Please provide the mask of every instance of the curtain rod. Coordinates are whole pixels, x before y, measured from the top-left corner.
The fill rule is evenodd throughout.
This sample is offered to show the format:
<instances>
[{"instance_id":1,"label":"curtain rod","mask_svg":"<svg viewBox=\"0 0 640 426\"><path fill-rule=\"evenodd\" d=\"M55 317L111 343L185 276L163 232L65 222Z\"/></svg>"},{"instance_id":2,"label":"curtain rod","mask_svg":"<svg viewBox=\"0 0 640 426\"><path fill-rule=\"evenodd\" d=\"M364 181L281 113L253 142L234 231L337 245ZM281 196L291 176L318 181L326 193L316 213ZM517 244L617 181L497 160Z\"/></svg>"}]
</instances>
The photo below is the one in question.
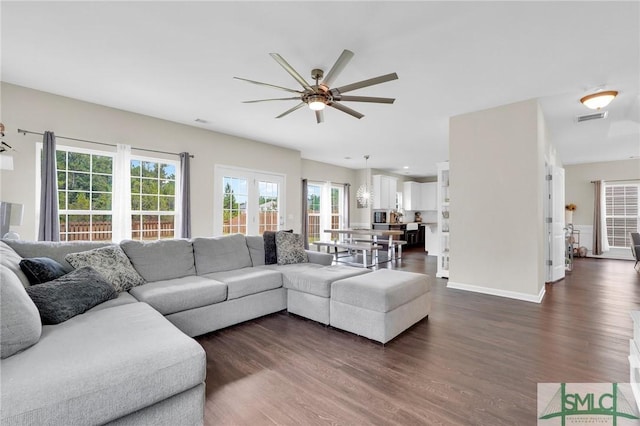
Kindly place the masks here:
<instances>
[{"instance_id":1,"label":"curtain rod","mask_svg":"<svg viewBox=\"0 0 640 426\"><path fill-rule=\"evenodd\" d=\"M71 140L76 141L84 142L106 146L114 147L118 146L116 144L100 142L82 139L60 136L56 135L56 138ZM140 151L159 153L167 154L172 155L180 155L178 153L156 150L140 148L133 147L131 148ZM43 135L43 133L36 132L22 129L17 129L18 133L22 133L24 135L28 134ZM190 155L190 158L194 158L194 155Z\"/></svg>"},{"instance_id":2,"label":"curtain rod","mask_svg":"<svg viewBox=\"0 0 640 426\"><path fill-rule=\"evenodd\" d=\"M620 179L618 180L603 180L605 183L610 182L627 182L640 181L640 179ZM599 182L601 181L590 181L590 183L594 183Z\"/></svg>"}]
</instances>

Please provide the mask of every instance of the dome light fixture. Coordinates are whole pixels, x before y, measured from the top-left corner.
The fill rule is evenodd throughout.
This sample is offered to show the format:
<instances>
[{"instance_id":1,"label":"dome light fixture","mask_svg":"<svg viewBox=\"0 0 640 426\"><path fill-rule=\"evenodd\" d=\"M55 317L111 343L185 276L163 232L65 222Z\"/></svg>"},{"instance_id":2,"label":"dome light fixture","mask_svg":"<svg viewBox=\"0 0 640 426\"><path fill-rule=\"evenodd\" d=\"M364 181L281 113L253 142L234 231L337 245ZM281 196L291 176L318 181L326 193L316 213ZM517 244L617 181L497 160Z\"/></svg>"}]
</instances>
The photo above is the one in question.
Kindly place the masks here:
<instances>
[{"instance_id":1,"label":"dome light fixture","mask_svg":"<svg viewBox=\"0 0 640 426\"><path fill-rule=\"evenodd\" d=\"M605 107L609 105L618 94L618 91L612 90L602 91L587 95L581 98L580 101L583 104L589 109L598 110Z\"/></svg>"},{"instance_id":2,"label":"dome light fixture","mask_svg":"<svg viewBox=\"0 0 640 426\"><path fill-rule=\"evenodd\" d=\"M319 111L324 109L326 105L325 103L325 99L323 96L319 95L311 95L310 97L309 95L307 102L310 109L315 111Z\"/></svg>"}]
</instances>

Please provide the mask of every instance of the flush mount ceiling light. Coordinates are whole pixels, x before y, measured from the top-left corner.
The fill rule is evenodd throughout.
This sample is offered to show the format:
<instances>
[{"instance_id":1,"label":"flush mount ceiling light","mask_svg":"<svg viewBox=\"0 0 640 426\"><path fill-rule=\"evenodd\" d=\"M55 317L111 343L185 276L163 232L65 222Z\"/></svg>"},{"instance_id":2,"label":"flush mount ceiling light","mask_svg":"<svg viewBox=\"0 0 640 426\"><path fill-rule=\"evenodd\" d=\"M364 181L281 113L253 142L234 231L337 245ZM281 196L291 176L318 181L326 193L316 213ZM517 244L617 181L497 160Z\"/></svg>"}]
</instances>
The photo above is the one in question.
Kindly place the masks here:
<instances>
[{"instance_id":1,"label":"flush mount ceiling light","mask_svg":"<svg viewBox=\"0 0 640 426\"><path fill-rule=\"evenodd\" d=\"M589 109L598 110L610 104L614 98L618 95L618 91L610 90L608 91L603 91L584 96L579 101Z\"/></svg>"}]
</instances>

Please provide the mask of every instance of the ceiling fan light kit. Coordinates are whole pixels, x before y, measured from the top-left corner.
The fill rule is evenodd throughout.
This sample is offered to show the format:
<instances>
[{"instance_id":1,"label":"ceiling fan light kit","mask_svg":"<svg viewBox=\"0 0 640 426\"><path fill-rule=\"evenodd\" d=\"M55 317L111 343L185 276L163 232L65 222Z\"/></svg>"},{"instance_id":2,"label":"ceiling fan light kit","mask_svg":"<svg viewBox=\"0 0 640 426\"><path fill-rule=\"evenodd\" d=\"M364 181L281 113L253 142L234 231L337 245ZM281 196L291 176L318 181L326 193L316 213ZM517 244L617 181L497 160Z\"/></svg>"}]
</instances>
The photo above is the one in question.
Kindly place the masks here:
<instances>
[{"instance_id":1,"label":"ceiling fan light kit","mask_svg":"<svg viewBox=\"0 0 640 426\"><path fill-rule=\"evenodd\" d=\"M589 109L598 110L605 107L609 105L618 94L618 91L612 90L602 91L587 95L581 98L580 101L583 104Z\"/></svg>"},{"instance_id":2,"label":"ceiling fan light kit","mask_svg":"<svg viewBox=\"0 0 640 426\"><path fill-rule=\"evenodd\" d=\"M297 96L288 98L279 98L247 101L243 103L253 103L269 101L290 100L300 100L299 104L276 117L281 118L306 105L315 112L317 124L324 122L323 111L327 105L359 119L365 116L339 102L362 102L392 104L396 99L391 98L356 96L343 96L344 93L398 79L397 73L393 73L365 80L336 88L331 88L334 81L343 70L354 55L354 53L345 49L325 77L323 69L312 69L311 76L316 84L311 85L281 56L276 53L269 54L302 86L303 90L296 90L238 77L233 78L297 94Z\"/></svg>"}]
</instances>

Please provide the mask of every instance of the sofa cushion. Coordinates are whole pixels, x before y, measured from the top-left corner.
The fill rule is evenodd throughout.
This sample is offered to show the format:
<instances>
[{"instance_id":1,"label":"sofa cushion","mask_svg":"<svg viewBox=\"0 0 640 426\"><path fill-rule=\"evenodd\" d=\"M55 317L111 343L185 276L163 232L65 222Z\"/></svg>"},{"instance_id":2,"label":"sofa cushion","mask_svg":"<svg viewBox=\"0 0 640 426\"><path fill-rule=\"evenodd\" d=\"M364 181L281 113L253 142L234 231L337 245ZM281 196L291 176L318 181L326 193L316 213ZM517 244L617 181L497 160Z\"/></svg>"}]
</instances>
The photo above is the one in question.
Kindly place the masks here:
<instances>
[{"instance_id":1,"label":"sofa cushion","mask_svg":"<svg viewBox=\"0 0 640 426\"><path fill-rule=\"evenodd\" d=\"M289 233L285 231L278 231L276 234L276 242L277 264L282 265L298 263L305 263L309 261L305 249L302 235L298 234Z\"/></svg>"},{"instance_id":2,"label":"sofa cushion","mask_svg":"<svg viewBox=\"0 0 640 426\"><path fill-rule=\"evenodd\" d=\"M193 251L193 245L190 240L178 239L162 240L146 242L128 240L121 242L121 246L135 268L147 282L166 280L175 278L179 278L196 274L195 263Z\"/></svg>"},{"instance_id":3,"label":"sofa cushion","mask_svg":"<svg viewBox=\"0 0 640 426\"><path fill-rule=\"evenodd\" d=\"M62 265L67 273L75 268L65 260L65 256L70 253L74 253L109 246L114 244L110 242L95 242L83 241L61 242L39 241L9 240L2 240L23 258L45 257L53 259Z\"/></svg>"},{"instance_id":4,"label":"sofa cushion","mask_svg":"<svg viewBox=\"0 0 640 426\"><path fill-rule=\"evenodd\" d=\"M0 357L4 359L37 343L40 337L42 328L39 314L35 305L28 295L22 283L14 273L4 265L0 265Z\"/></svg>"},{"instance_id":5,"label":"sofa cushion","mask_svg":"<svg viewBox=\"0 0 640 426\"><path fill-rule=\"evenodd\" d=\"M44 283L59 278L67 273L62 265L56 261L52 259L44 257L34 258L22 259L19 264L20 267L28 279L31 285Z\"/></svg>"},{"instance_id":6,"label":"sofa cushion","mask_svg":"<svg viewBox=\"0 0 640 426\"><path fill-rule=\"evenodd\" d=\"M237 270L218 272L205 275L204 277L219 281L227 285L227 300L234 299L253 294L277 288L282 287L282 274L278 271L261 268L248 267Z\"/></svg>"},{"instance_id":7,"label":"sofa cushion","mask_svg":"<svg viewBox=\"0 0 640 426\"><path fill-rule=\"evenodd\" d=\"M241 234L235 234L217 237L205 238L197 238L193 239L194 254L197 274L202 275L223 271L233 270L252 266L250 254L246 242L245 236Z\"/></svg>"},{"instance_id":8,"label":"sofa cushion","mask_svg":"<svg viewBox=\"0 0 640 426\"><path fill-rule=\"evenodd\" d=\"M246 242L249 250L252 263L252 266L261 266L265 264L265 245L263 236L246 236Z\"/></svg>"},{"instance_id":9,"label":"sofa cushion","mask_svg":"<svg viewBox=\"0 0 640 426\"><path fill-rule=\"evenodd\" d=\"M204 381L206 370L205 352L199 344L181 332L159 313L145 303L133 303L78 316L59 325L45 326L39 343L28 350L2 361L1 389L2 424L64 425L103 424L159 402L192 388Z\"/></svg>"},{"instance_id":10,"label":"sofa cushion","mask_svg":"<svg viewBox=\"0 0 640 426\"><path fill-rule=\"evenodd\" d=\"M106 301L117 297L117 293L112 285L107 282L97 271L90 267L81 267L55 280L45 283L28 287L26 290L38 309L43 324L58 324L86 311L91 308Z\"/></svg>"},{"instance_id":11,"label":"sofa cushion","mask_svg":"<svg viewBox=\"0 0 640 426\"><path fill-rule=\"evenodd\" d=\"M430 291L430 285L426 275L417 273L386 269L380 269L366 276L354 277L334 282L331 291L332 300L374 311L385 313L395 309L409 302Z\"/></svg>"},{"instance_id":12,"label":"sofa cushion","mask_svg":"<svg viewBox=\"0 0 640 426\"><path fill-rule=\"evenodd\" d=\"M0 264L6 267L14 273L18 278L24 287L30 286L29 280L22 270L20 266L20 262L22 258L17 252L3 241L0 241Z\"/></svg>"},{"instance_id":13,"label":"sofa cushion","mask_svg":"<svg viewBox=\"0 0 640 426\"><path fill-rule=\"evenodd\" d=\"M119 246L114 245L82 252L68 254L65 258L72 265L76 268L80 268L85 266L89 266L93 268L99 273L119 292L126 291L138 285L144 284L144 280L134 268L126 255Z\"/></svg>"},{"instance_id":14,"label":"sofa cushion","mask_svg":"<svg viewBox=\"0 0 640 426\"><path fill-rule=\"evenodd\" d=\"M327 298L331 297L331 284L335 281L355 276L366 274L372 272L368 269L341 265L326 266L309 263L304 264L280 265L275 269L282 273L283 277L283 286L286 288Z\"/></svg>"},{"instance_id":15,"label":"sofa cushion","mask_svg":"<svg viewBox=\"0 0 640 426\"><path fill-rule=\"evenodd\" d=\"M210 279L197 276L189 276L169 280L157 281L148 283L142 286L135 287L129 292L138 300L147 303L164 315L170 314L222 302L227 298L227 286L220 282Z\"/></svg>"}]
</instances>

